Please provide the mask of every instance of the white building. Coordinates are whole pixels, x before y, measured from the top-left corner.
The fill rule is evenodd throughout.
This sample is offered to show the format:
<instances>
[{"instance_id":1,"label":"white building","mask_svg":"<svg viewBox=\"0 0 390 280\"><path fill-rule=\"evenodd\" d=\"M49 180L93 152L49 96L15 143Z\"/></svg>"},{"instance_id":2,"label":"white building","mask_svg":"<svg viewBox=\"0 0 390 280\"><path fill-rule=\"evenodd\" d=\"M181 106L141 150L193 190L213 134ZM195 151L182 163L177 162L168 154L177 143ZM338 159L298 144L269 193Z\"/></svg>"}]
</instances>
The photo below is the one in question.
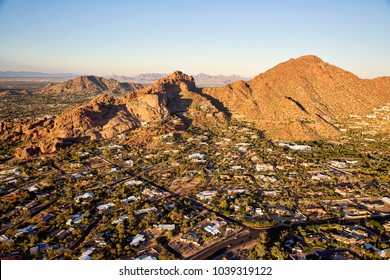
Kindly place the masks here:
<instances>
[{"instance_id":1,"label":"white building","mask_svg":"<svg viewBox=\"0 0 390 280\"><path fill-rule=\"evenodd\" d=\"M134 260L157 260L157 258L151 255L143 255L138 257Z\"/></svg>"},{"instance_id":2,"label":"white building","mask_svg":"<svg viewBox=\"0 0 390 280\"><path fill-rule=\"evenodd\" d=\"M216 191L204 191L200 192L197 196L199 199L203 200L207 199L211 199L216 193Z\"/></svg>"},{"instance_id":3,"label":"white building","mask_svg":"<svg viewBox=\"0 0 390 280\"><path fill-rule=\"evenodd\" d=\"M256 164L256 171L273 171L274 169L273 165L271 164L265 163L261 164L257 163L259 164Z\"/></svg>"},{"instance_id":4,"label":"white building","mask_svg":"<svg viewBox=\"0 0 390 280\"><path fill-rule=\"evenodd\" d=\"M175 230L175 224L159 224L154 226L161 230Z\"/></svg>"},{"instance_id":5,"label":"white building","mask_svg":"<svg viewBox=\"0 0 390 280\"><path fill-rule=\"evenodd\" d=\"M134 165L134 164L133 160L127 160L123 163L125 163L125 165L130 166L130 167Z\"/></svg>"},{"instance_id":6,"label":"white building","mask_svg":"<svg viewBox=\"0 0 390 280\"><path fill-rule=\"evenodd\" d=\"M122 203L126 205L130 202L136 201L140 199L139 195L138 197L134 196L131 196L127 198L121 200Z\"/></svg>"},{"instance_id":7,"label":"white building","mask_svg":"<svg viewBox=\"0 0 390 280\"><path fill-rule=\"evenodd\" d=\"M327 175L319 173L318 174L312 175L311 179L314 180L318 181L323 180L327 180L331 179L331 177Z\"/></svg>"},{"instance_id":8,"label":"white building","mask_svg":"<svg viewBox=\"0 0 390 280\"><path fill-rule=\"evenodd\" d=\"M382 200L384 203L389 204L390 204L390 198L388 197L383 197Z\"/></svg>"},{"instance_id":9,"label":"white building","mask_svg":"<svg viewBox=\"0 0 390 280\"><path fill-rule=\"evenodd\" d=\"M128 186L140 185L144 183L143 182L139 180L131 180L124 183Z\"/></svg>"},{"instance_id":10,"label":"white building","mask_svg":"<svg viewBox=\"0 0 390 280\"><path fill-rule=\"evenodd\" d=\"M78 202L81 200L86 200L94 197L94 193L92 191L88 191L90 192L87 192L81 195L75 197L74 199L77 203Z\"/></svg>"},{"instance_id":11,"label":"white building","mask_svg":"<svg viewBox=\"0 0 390 280\"><path fill-rule=\"evenodd\" d=\"M150 211L158 211L157 208L153 207L149 208L148 208L137 210L135 212L137 215L142 214L146 214Z\"/></svg>"},{"instance_id":12,"label":"white building","mask_svg":"<svg viewBox=\"0 0 390 280\"><path fill-rule=\"evenodd\" d=\"M106 210L114 206L114 203L113 202L109 202L109 203L104 204L97 207L97 208L99 211L104 210Z\"/></svg>"},{"instance_id":13,"label":"white building","mask_svg":"<svg viewBox=\"0 0 390 280\"><path fill-rule=\"evenodd\" d=\"M122 222L129 217L128 216L128 215L125 214L121 216L116 220L112 221L112 224L118 224Z\"/></svg>"},{"instance_id":14,"label":"white building","mask_svg":"<svg viewBox=\"0 0 390 280\"><path fill-rule=\"evenodd\" d=\"M146 235L141 234L137 234L133 239L130 244L132 246L137 246L141 243L146 241L145 236Z\"/></svg>"},{"instance_id":15,"label":"white building","mask_svg":"<svg viewBox=\"0 0 390 280\"><path fill-rule=\"evenodd\" d=\"M190 155L186 158L191 159L196 159L200 160L204 159L206 155L204 154L199 153L195 153Z\"/></svg>"},{"instance_id":16,"label":"white building","mask_svg":"<svg viewBox=\"0 0 390 280\"><path fill-rule=\"evenodd\" d=\"M92 254L94 252L95 248L91 247L89 248L85 251L83 252L79 258L79 260L91 260L90 254Z\"/></svg>"}]
</instances>

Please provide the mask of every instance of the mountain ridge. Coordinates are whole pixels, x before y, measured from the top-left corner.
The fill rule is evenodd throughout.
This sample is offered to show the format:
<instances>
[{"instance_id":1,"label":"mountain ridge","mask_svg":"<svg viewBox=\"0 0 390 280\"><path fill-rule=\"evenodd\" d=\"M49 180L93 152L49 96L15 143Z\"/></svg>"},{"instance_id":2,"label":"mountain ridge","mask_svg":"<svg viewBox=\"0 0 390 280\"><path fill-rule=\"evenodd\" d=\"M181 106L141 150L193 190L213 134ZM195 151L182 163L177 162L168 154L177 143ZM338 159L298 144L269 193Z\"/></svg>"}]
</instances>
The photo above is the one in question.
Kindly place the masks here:
<instances>
[{"instance_id":1,"label":"mountain ridge","mask_svg":"<svg viewBox=\"0 0 390 280\"><path fill-rule=\"evenodd\" d=\"M35 149L43 153L52 152L69 141L90 140L108 138L140 128L146 123L156 124L173 121L180 123L181 129L191 126L206 128L215 125L225 125L232 119L254 123L257 128L264 131L269 138L281 140L307 140L330 139L339 136L341 132L330 122L351 114L360 113L364 114L376 106L390 102L390 77L382 77L370 80L360 78L349 72L325 62L314 56L304 56L281 63L246 82L240 80L219 88L198 88L193 77L177 71L144 88L128 92L119 99L102 93L87 104L70 108L55 118L32 123L0 122L1 140L34 141Z\"/></svg>"},{"instance_id":2,"label":"mountain ridge","mask_svg":"<svg viewBox=\"0 0 390 280\"><path fill-rule=\"evenodd\" d=\"M87 76L79 76L73 79L57 84L53 84L51 83L41 89L41 93L100 93L108 91L115 93L130 91L143 88L142 84L130 83L121 83L113 79L109 79L91 75Z\"/></svg>"}]
</instances>

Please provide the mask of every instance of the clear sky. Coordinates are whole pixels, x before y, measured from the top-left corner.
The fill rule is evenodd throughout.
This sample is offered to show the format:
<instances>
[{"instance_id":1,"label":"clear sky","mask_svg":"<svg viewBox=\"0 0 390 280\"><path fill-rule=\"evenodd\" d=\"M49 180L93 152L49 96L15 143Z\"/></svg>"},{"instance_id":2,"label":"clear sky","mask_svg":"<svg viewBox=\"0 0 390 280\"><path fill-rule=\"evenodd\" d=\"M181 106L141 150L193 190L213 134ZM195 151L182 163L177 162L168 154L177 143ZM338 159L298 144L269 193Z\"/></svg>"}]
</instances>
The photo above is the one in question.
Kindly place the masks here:
<instances>
[{"instance_id":1,"label":"clear sky","mask_svg":"<svg viewBox=\"0 0 390 280\"><path fill-rule=\"evenodd\" d=\"M248 0L224 1L149 0L129 1L111 0L0 0L0 70L27 71L37 71L55 73L68 72L99 75L112 74L128 75L146 72L169 73L179 69L188 74L206 73L211 74L237 74L252 77L285 60L307 54L314 54L326 61L350 71L363 78L390 75L390 0L280 0L274 1Z\"/></svg>"}]
</instances>

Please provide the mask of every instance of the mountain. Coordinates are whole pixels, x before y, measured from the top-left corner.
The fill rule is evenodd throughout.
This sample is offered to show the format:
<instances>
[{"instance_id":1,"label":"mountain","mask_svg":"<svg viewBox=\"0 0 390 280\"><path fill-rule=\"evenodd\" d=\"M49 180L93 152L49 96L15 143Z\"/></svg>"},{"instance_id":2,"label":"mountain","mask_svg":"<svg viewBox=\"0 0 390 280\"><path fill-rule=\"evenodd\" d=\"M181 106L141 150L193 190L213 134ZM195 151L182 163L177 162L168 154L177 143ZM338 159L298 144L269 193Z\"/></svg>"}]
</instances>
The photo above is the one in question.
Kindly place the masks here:
<instances>
[{"instance_id":1,"label":"mountain","mask_svg":"<svg viewBox=\"0 0 390 280\"><path fill-rule=\"evenodd\" d=\"M54 118L45 118L31 121L17 120L10 122L0 122L0 139L10 141L23 141L30 143L31 153L39 151L43 153L52 152L63 146L73 142L113 137L139 128L147 123L152 126L159 127L170 124L181 129L190 126L205 128L228 123L230 118L253 123L269 137L273 139L290 140L303 140L330 139L339 135L339 130L331 124L331 120L342 118L350 114L366 114L373 108L390 102L390 77L383 77L370 80L362 79L349 72L325 62L315 56L306 56L295 59L291 59L276 66L248 81L237 81L219 88L197 88L194 78L178 71L158 80L150 86L129 92L119 99L102 93L87 104L71 108ZM98 89L116 88L120 82L106 83L107 79L101 78L84 78L80 77L68 82L78 85L80 89L86 90L79 84L91 84L87 89L94 91Z\"/></svg>"},{"instance_id":2,"label":"mountain","mask_svg":"<svg viewBox=\"0 0 390 280\"><path fill-rule=\"evenodd\" d=\"M390 93L388 85L389 77L370 80L361 79L349 72L325 62L315 56L302 56L297 59L291 59L272 68L247 82L239 81L220 88L205 89L204 93L218 99L227 109L234 118L255 123L259 129L264 129L269 137L276 139L299 140L307 140L325 138L330 138L339 134L339 130L329 123L329 119L336 119L352 114L363 114L368 112L374 107L390 101Z\"/></svg>"},{"instance_id":3,"label":"mountain","mask_svg":"<svg viewBox=\"0 0 390 280\"><path fill-rule=\"evenodd\" d=\"M50 83L41 90L42 93L99 93L108 91L116 93L121 92L130 91L142 88L143 86L139 84L131 83L121 83L116 80L112 79L108 79L100 77L94 76L81 76L74 79L58 84L54 84Z\"/></svg>"},{"instance_id":4,"label":"mountain","mask_svg":"<svg viewBox=\"0 0 390 280\"><path fill-rule=\"evenodd\" d=\"M249 78L242 77L237 75L231 75L227 76L221 75L209 75L202 73L193 76L195 83L199 86L220 86L224 85L240 80L249 80ZM164 77L169 74L149 73L145 73L134 76L124 76L112 75L105 77L117 80L121 82L131 82L145 84L151 84Z\"/></svg>"},{"instance_id":5,"label":"mountain","mask_svg":"<svg viewBox=\"0 0 390 280\"><path fill-rule=\"evenodd\" d=\"M133 76L126 76L114 75L116 74L105 76L105 78L114 79L120 82L129 82L145 84L151 84L164 77L168 75L169 74L151 73L143 73Z\"/></svg>"},{"instance_id":6,"label":"mountain","mask_svg":"<svg viewBox=\"0 0 390 280\"><path fill-rule=\"evenodd\" d=\"M56 74L50 73L35 72L23 71L0 71L0 78L72 78L77 77L77 75L72 73L54 73Z\"/></svg>"},{"instance_id":7,"label":"mountain","mask_svg":"<svg viewBox=\"0 0 390 280\"><path fill-rule=\"evenodd\" d=\"M53 152L59 148L72 142L114 137L140 127L145 123L155 124L168 123L178 127L185 127L192 125L205 128L211 125L226 124L227 120L225 114L219 111L196 87L193 78L178 71L161 79L148 87L127 93L120 99L104 94L99 95L86 104L68 109L55 118L44 118L32 121L18 120L11 122L0 122L0 139L11 141L21 140L31 143L30 151L46 153ZM18 152L22 157L26 156L25 149L21 150L25 152Z\"/></svg>"},{"instance_id":8,"label":"mountain","mask_svg":"<svg viewBox=\"0 0 390 280\"><path fill-rule=\"evenodd\" d=\"M197 85L202 86L218 86L226 85L233 82L240 80L249 80L249 78L243 77L236 75L231 75L227 76L221 75L209 75L202 73L199 74L194 76L195 81Z\"/></svg>"}]
</instances>

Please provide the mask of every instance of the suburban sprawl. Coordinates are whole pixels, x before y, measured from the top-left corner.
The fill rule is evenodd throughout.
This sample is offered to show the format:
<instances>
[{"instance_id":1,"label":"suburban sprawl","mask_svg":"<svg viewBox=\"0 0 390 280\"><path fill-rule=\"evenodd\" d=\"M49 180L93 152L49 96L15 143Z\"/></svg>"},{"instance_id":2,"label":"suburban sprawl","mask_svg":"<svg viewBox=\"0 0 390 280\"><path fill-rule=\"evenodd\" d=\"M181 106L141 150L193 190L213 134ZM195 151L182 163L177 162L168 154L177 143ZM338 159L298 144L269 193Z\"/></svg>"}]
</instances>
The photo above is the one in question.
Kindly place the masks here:
<instances>
[{"instance_id":1,"label":"suburban sprawl","mask_svg":"<svg viewBox=\"0 0 390 280\"><path fill-rule=\"evenodd\" d=\"M185 131L162 133L136 145L123 145L140 138L139 131L119 135L114 139L76 144L51 155L4 163L0 167L1 222L0 235L0 253L3 259L244 259L390 259L390 172L390 136L379 132L382 125L388 125L390 113L389 106L384 106L365 116L352 115L341 121L333 123L344 135L335 141L288 142L266 139L262 132L247 123L232 123L224 127L214 126L204 130L192 127ZM7 159L7 147L3 145L1 155ZM144 128L146 135L149 128L146 122Z\"/></svg>"}]
</instances>

